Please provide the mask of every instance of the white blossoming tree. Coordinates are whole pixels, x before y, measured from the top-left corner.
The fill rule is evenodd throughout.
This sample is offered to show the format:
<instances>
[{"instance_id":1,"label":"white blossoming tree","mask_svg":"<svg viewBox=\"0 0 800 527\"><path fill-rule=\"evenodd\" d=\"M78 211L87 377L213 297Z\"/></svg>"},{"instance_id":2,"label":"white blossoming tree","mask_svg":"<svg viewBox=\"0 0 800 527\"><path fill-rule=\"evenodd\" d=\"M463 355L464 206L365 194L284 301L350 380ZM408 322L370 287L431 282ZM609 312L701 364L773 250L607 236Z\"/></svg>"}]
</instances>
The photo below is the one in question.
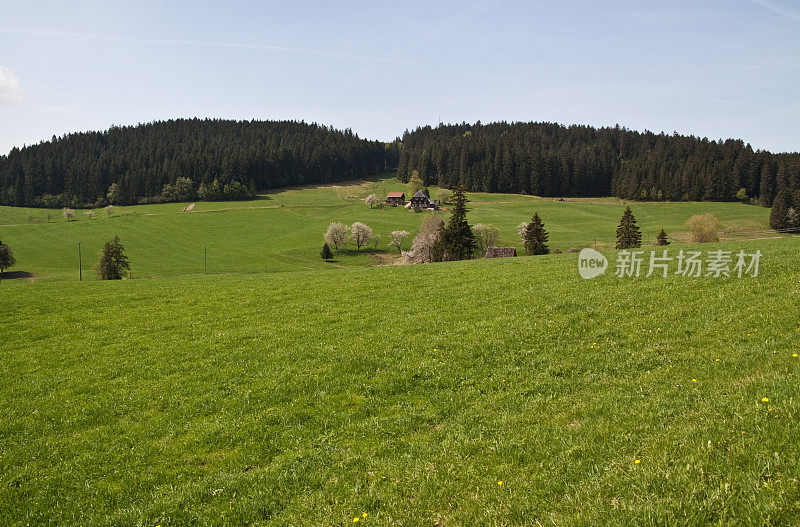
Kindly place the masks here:
<instances>
[{"instance_id":1,"label":"white blossoming tree","mask_svg":"<svg viewBox=\"0 0 800 527\"><path fill-rule=\"evenodd\" d=\"M346 244L350 233L350 228L341 222L332 222L329 226L324 236L325 241L337 251Z\"/></svg>"},{"instance_id":2,"label":"white blossoming tree","mask_svg":"<svg viewBox=\"0 0 800 527\"><path fill-rule=\"evenodd\" d=\"M396 247L400 252L402 249L402 245L405 239L409 236L409 232L404 230L397 231L393 231L391 234L392 238L389 242L389 246Z\"/></svg>"},{"instance_id":3,"label":"white blossoming tree","mask_svg":"<svg viewBox=\"0 0 800 527\"><path fill-rule=\"evenodd\" d=\"M354 222L351 227L351 237L353 242L355 243L358 250L372 239L373 233L371 228L365 224L360 222Z\"/></svg>"},{"instance_id":4,"label":"white blossoming tree","mask_svg":"<svg viewBox=\"0 0 800 527\"><path fill-rule=\"evenodd\" d=\"M365 198L365 203L372 208L373 208L380 203L380 200L377 195L373 193L374 194L371 194Z\"/></svg>"},{"instance_id":5,"label":"white blossoming tree","mask_svg":"<svg viewBox=\"0 0 800 527\"><path fill-rule=\"evenodd\" d=\"M496 245L497 241L499 240L500 232L496 227L490 224L479 224L474 225L473 230L475 234L477 246L477 250L480 255L485 254L488 248Z\"/></svg>"},{"instance_id":6,"label":"white blossoming tree","mask_svg":"<svg viewBox=\"0 0 800 527\"><path fill-rule=\"evenodd\" d=\"M528 227L528 222L521 222L517 227L517 232L520 237L523 241L523 243L525 239L525 235Z\"/></svg>"}]
</instances>

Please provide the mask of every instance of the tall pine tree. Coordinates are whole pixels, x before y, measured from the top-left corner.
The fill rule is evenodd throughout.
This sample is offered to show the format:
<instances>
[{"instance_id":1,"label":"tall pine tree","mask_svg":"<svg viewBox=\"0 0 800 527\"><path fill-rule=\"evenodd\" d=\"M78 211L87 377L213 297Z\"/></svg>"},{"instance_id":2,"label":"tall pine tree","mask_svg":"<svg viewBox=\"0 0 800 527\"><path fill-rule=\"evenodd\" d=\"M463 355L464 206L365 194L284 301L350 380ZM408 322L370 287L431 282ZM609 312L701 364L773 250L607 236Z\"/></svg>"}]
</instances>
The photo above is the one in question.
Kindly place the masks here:
<instances>
[{"instance_id":1,"label":"tall pine tree","mask_svg":"<svg viewBox=\"0 0 800 527\"><path fill-rule=\"evenodd\" d=\"M525 253L529 255L541 255L550 253L547 243L549 236L548 232L544 229L544 225L538 213L535 213L526 228L523 239L524 243Z\"/></svg>"},{"instance_id":2,"label":"tall pine tree","mask_svg":"<svg viewBox=\"0 0 800 527\"><path fill-rule=\"evenodd\" d=\"M636 220L629 206L628 205L621 219L621 221L616 233L617 236L616 249L628 249L641 247L641 233L636 223Z\"/></svg>"},{"instance_id":3,"label":"tall pine tree","mask_svg":"<svg viewBox=\"0 0 800 527\"><path fill-rule=\"evenodd\" d=\"M454 193L451 199L453 206L451 216L443 232L442 238L447 260L463 260L472 258L477 246L474 234L466 218L467 211L466 206L467 199L460 185Z\"/></svg>"}]
</instances>

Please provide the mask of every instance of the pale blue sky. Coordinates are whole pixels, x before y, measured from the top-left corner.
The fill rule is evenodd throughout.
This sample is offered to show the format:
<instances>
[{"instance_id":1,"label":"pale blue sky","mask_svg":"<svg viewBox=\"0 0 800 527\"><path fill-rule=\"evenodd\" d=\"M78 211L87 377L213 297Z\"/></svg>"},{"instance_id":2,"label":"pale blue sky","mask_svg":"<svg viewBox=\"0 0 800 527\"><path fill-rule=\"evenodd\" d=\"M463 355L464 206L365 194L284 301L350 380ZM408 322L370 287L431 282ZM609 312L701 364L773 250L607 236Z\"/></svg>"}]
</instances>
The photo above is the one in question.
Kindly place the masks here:
<instances>
[{"instance_id":1,"label":"pale blue sky","mask_svg":"<svg viewBox=\"0 0 800 527\"><path fill-rule=\"evenodd\" d=\"M138 0L134 2L3 1L0 5L0 153L67 132L178 117L214 117L244 119L294 119L349 127L363 137L390 140L415 126L442 122L513 120L626 126L632 129L687 133L712 138L742 138L756 147L779 151L800 151L800 0L654 1L511 1L505 0L385 2L257 2L253 1L191 2Z\"/></svg>"}]
</instances>

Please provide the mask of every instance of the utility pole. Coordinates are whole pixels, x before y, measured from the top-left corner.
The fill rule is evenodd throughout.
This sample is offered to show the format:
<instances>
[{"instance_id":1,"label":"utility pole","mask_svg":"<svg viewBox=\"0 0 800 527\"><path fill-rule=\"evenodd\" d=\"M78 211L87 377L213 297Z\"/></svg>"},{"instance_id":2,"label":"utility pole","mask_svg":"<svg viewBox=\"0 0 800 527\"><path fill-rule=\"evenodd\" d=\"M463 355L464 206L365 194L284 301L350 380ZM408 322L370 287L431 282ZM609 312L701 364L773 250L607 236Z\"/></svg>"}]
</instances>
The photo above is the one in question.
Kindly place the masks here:
<instances>
[{"instance_id":1,"label":"utility pole","mask_svg":"<svg viewBox=\"0 0 800 527\"><path fill-rule=\"evenodd\" d=\"M82 267L81 248L81 244L79 241L78 246L79 266L79 281L82 281Z\"/></svg>"}]
</instances>

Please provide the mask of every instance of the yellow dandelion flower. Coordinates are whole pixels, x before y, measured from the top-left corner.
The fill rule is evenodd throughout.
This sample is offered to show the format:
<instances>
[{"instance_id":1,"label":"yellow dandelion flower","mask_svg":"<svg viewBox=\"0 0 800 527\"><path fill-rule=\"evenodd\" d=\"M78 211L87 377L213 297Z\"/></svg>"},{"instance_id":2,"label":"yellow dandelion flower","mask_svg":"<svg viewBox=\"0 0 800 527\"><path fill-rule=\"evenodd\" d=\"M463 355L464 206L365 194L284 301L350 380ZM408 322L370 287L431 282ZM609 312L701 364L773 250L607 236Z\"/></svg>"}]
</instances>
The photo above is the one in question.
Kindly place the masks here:
<instances>
[{"instance_id":1,"label":"yellow dandelion flower","mask_svg":"<svg viewBox=\"0 0 800 527\"><path fill-rule=\"evenodd\" d=\"M797 358L798 358L798 354L796 353L795 352L792 356L792 357Z\"/></svg>"},{"instance_id":2,"label":"yellow dandelion flower","mask_svg":"<svg viewBox=\"0 0 800 527\"><path fill-rule=\"evenodd\" d=\"M763 397L762 400L762 402L766 402L765 403L769 402L769 398L767 397Z\"/></svg>"},{"instance_id":3,"label":"yellow dandelion flower","mask_svg":"<svg viewBox=\"0 0 800 527\"><path fill-rule=\"evenodd\" d=\"M360 519L358 517L354 517L353 520L354 524L355 523L359 522Z\"/></svg>"},{"instance_id":4,"label":"yellow dandelion flower","mask_svg":"<svg viewBox=\"0 0 800 527\"><path fill-rule=\"evenodd\" d=\"M362 517L365 518L367 517L367 513L365 511L363 514L362 512Z\"/></svg>"},{"instance_id":5,"label":"yellow dandelion flower","mask_svg":"<svg viewBox=\"0 0 800 527\"><path fill-rule=\"evenodd\" d=\"M697 379L694 379L693 377L692 382L697 382Z\"/></svg>"},{"instance_id":6,"label":"yellow dandelion flower","mask_svg":"<svg viewBox=\"0 0 800 527\"><path fill-rule=\"evenodd\" d=\"M499 482L498 480L498 485L501 486L503 485L503 481L501 479Z\"/></svg>"},{"instance_id":7,"label":"yellow dandelion flower","mask_svg":"<svg viewBox=\"0 0 800 527\"><path fill-rule=\"evenodd\" d=\"M641 460L639 459L637 459L633 462L638 465L639 464L641 463Z\"/></svg>"},{"instance_id":8,"label":"yellow dandelion flower","mask_svg":"<svg viewBox=\"0 0 800 527\"><path fill-rule=\"evenodd\" d=\"M720 362L720 359L718 358L714 361L719 362Z\"/></svg>"}]
</instances>

